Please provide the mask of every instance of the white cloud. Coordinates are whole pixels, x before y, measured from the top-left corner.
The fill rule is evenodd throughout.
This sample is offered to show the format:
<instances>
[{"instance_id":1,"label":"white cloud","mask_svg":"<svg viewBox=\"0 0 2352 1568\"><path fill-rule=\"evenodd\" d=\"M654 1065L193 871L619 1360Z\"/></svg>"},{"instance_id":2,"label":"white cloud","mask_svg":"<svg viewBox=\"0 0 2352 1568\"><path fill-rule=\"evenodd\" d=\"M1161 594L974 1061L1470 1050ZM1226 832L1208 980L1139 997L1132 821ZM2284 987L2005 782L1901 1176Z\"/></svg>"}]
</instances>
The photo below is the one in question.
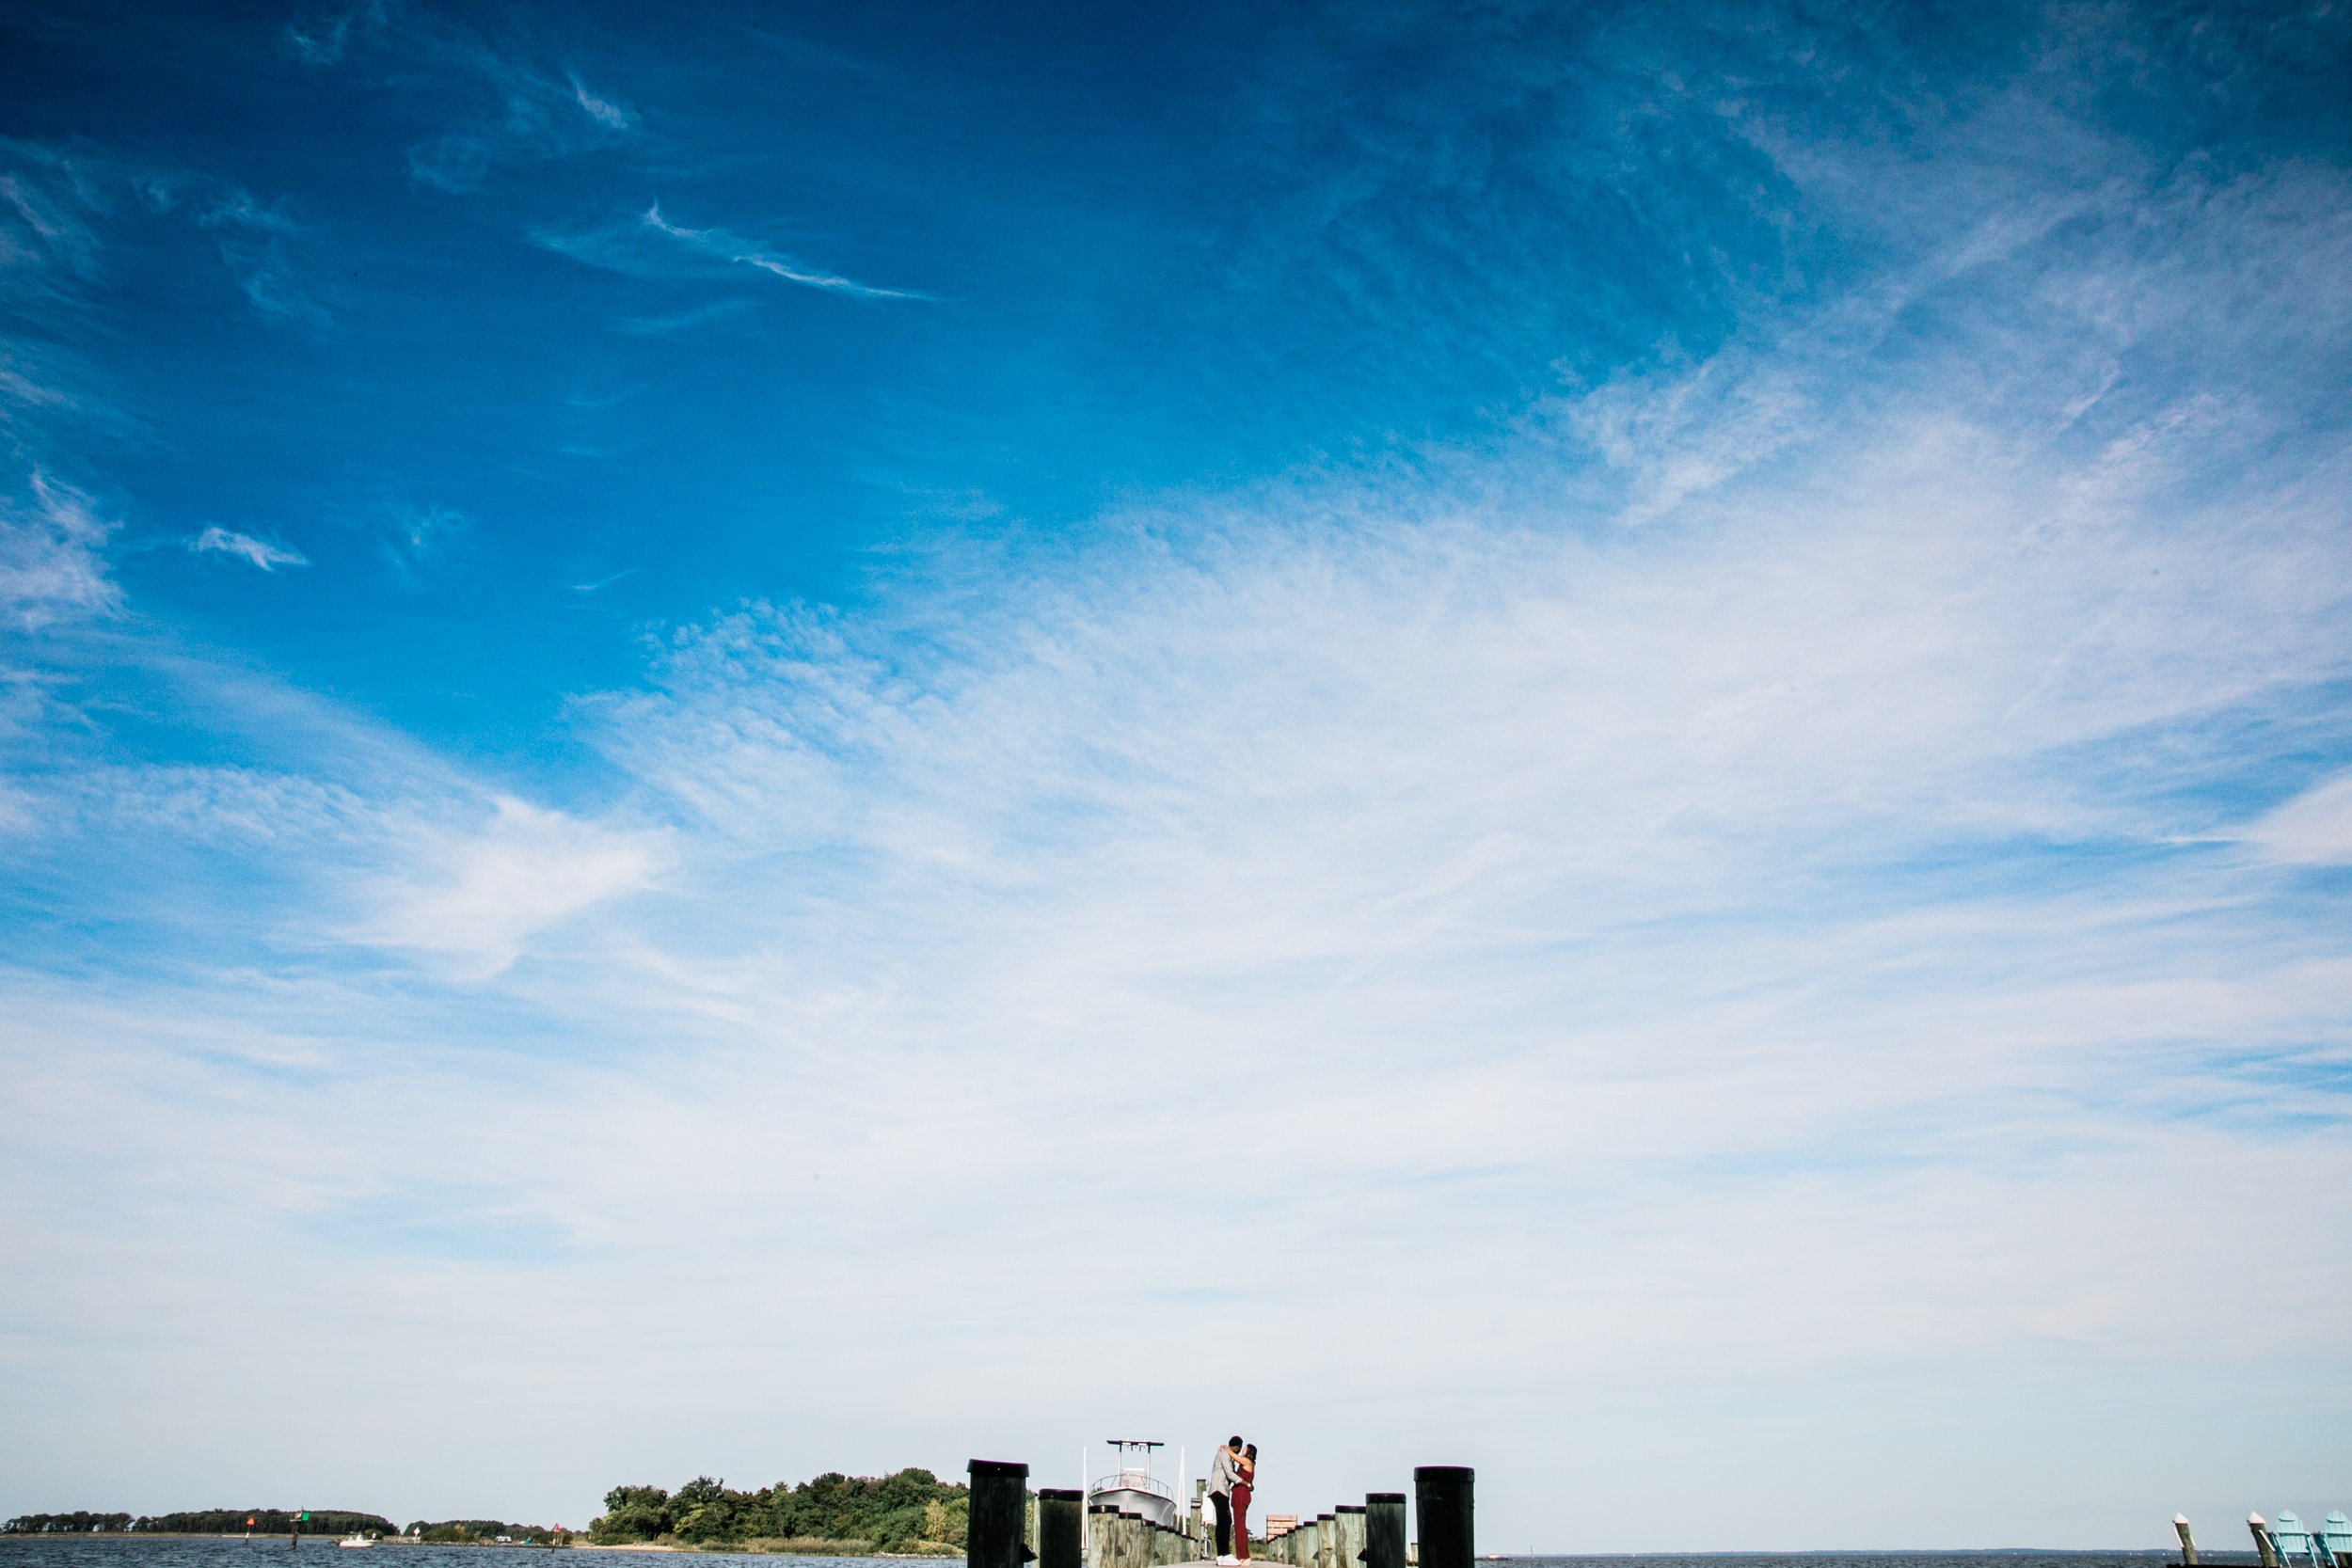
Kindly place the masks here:
<instances>
[{"instance_id":1,"label":"white cloud","mask_svg":"<svg viewBox=\"0 0 2352 1568\"><path fill-rule=\"evenodd\" d=\"M632 130L638 121L635 113L625 105L591 91L576 74L569 74L566 79L572 88L574 100L583 113L601 125L615 131Z\"/></svg>"},{"instance_id":2,"label":"white cloud","mask_svg":"<svg viewBox=\"0 0 2352 1568\"><path fill-rule=\"evenodd\" d=\"M667 859L661 835L603 827L502 797L490 822L475 832L428 832L414 848L416 869L397 875L379 890L380 913L356 934L360 941L444 958L462 974L483 979L515 963L530 939L608 899L650 886Z\"/></svg>"},{"instance_id":3,"label":"white cloud","mask_svg":"<svg viewBox=\"0 0 2352 1568\"><path fill-rule=\"evenodd\" d=\"M30 506L12 502L0 509L0 606L23 626L33 626L72 617L110 610L119 603L119 594L106 568L103 551L115 527L96 515L88 497L37 473L30 481Z\"/></svg>"},{"instance_id":4,"label":"white cloud","mask_svg":"<svg viewBox=\"0 0 2352 1568\"><path fill-rule=\"evenodd\" d=\"M740 239L717 228L693 229L673 223L662 215L658 203L647 210L642 221L651 231L732 264L746 265L786 280L818 289L851 293L861 297L890 298L918 297L906 292L874 287L818 269L775 251Z\"/></svg>"},{"instance_id":5,"label":"white cloud","mask_svg":"<svg viewBox=\"0 0 2352 1568\"><path fill-rule=\"evenodd\" d=\"M215 525L208 527L190 542L189 548L197 552L220 552L241 558L263 572L270 572L280 566L300 566L310 564L306 557L289 548L269 544L246 534Z\"/></svg>"},{"instance_id":6,"label":"white cloud","mask_svg":"<svg viewBox=\"0 0 2352 1568\"><path fill-rule=\"evenodd\" d=\"M2352 775L2323 784L2277 808L2245 830L2241 836L2273 861L2290 864L2314 865L2352 863Z\"/></svg>"},{"instance_id":7,"label":"white cloud","mask_svg":"<svg viewBox=\"0 0 2352 1568\"><path fill-rule=\"evenodd\" d=\"M723 277L736 267L745 267L805 287L866 298L927 299L917 292L876 287L818 268L781 252L717 228L690 228L669 220L657 203L637 217L601 229L565 231L537 230L531 236L538 245L584 263L633 276L651 277L695 276Z\"/></svg>"}]
</instances>

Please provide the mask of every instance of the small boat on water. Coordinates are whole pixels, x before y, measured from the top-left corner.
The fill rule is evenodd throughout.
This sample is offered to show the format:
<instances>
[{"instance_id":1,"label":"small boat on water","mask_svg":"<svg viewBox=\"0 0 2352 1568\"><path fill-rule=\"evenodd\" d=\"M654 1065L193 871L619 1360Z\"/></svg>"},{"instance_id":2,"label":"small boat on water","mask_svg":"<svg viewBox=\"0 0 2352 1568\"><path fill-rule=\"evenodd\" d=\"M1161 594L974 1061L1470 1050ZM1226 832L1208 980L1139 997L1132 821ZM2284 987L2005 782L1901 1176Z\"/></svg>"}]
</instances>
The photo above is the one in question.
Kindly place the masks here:
<instances>
[{"instance_id":1,"label":"small boat on water","mask_svg":"<svg viewBox=\"0 0 2352 1568\"><path fill-rule=\"evenodd\" d=\"M345 1536L339 1541L338 1545L344 1548L363 1548L372 1547L375 1543L364 1534L356 1531Z\"/></svg>"},{"instance_id":2,"label":"small boat on water","mask_svg":"<svg viewBox=\"0 0 2352 1568\"><path fill-rule=\"evenodd\" d=\"M1089 1507L1107 1506L1123 1513L1137 1514L1167 1528L1177 1526L1177 1502L1172 1486L1152 1475L1152 1452L1167 1445L1157 1440L1111 1439L1106 1442L1120 1452L1120 1466L1114 1473L1089 1482L1085 1502Z\"/></svg>"}]
</instances>

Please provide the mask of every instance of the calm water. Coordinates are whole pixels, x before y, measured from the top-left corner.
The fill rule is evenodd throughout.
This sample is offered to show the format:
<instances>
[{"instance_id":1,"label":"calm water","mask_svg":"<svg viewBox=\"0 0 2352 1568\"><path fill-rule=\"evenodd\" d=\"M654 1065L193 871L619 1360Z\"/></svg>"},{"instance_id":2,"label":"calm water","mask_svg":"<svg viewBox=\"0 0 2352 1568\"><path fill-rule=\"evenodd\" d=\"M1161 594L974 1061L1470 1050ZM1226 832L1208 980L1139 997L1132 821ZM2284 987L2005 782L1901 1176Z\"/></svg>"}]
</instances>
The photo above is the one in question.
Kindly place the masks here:
<instances>
[{"instance_id":1,"label":"calm water","mask_svg":"<svg viewBox=\"0 0 2352 1568\"><path fill-rule=\"evenodd\" d=\"M2155 1568L2172 1556L2161 1551L2131 1552L2006 1551L2002 1552L1548 1556L1513 1558L1523 1568ZM95 1538L58 1535L0 1538L0 1568L288 1568L285 1539ZM298 1559L315 1568L546 1568L550 1553L521 1548L427 1545L377 1547L377 1557L344 1560L330 1538L307 1538ZM766 1568L877 1568L898 1560L755 1557L747 1554L586 1551L564 1553L561 1568L699 1568L717 1561L759 1562ZM2251 1554L2204 1554L2210 1568L2254 1562ZM947 1568L956 1560L933 1559L928 1564Z\"/></svg>"},{"instance_id":2,"label":"calm water","mask_svg":"<svg viewBox=\"0 0 2352 1568\"><path fill-rule=\"evenodd\" d=\"M561 1568L693 1568L721 1561L763 1564L768 1568L891 1568L901 1560L764 1556L735 1553L700 1553L606 1550L552 1552L543 1548L419 1544L377 1546L373 1557L346 1559L332 1536L305 1536L302 1547L290 1555L284 1535L265 1538L81 1537L63 1535L0 1536L0 1568L288 1568L289 1560L314 1568L548 1568L548 1559L558 1559ZM960 1559L930 1559L915 1568L951 1568Z\"/></svg>"}]
</instances>

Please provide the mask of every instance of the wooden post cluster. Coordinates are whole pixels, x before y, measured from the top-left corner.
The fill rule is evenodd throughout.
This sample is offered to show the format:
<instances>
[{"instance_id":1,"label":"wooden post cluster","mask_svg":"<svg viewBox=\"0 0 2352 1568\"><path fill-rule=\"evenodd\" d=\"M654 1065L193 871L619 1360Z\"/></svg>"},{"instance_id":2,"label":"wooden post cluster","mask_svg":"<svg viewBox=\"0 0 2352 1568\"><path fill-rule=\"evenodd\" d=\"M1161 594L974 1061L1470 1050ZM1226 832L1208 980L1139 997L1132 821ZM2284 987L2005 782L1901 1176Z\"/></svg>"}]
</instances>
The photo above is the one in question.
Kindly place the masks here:
<instances>
[{"instance_id":1,"label":"wooden post cluster","mask_svg":"<svg viewBox=\"0 0 2352 1568\"><path fill-rule=\"evenodd\" d=\"M1295 1528L1269 1543L1266 1557L1287 1568L1408 1568L1406 1493L1370 1493L1361 1505L1343 1504L1331 1512L1302 1517ZM1471 1524L1472 1471L1453 1467L1425 1467L1415 1474L1422 1503L1422 1568L1469 1568L1474 1553ZM1433 1560L1428 1543L1435 1539L1439 1556Z\"/></svg>"},{"instance_id":2,"label":"wooden post cluster","mask_svg":"<svg viewBox=\"0 0 2352 1568\"><path fill-rule=\"evenodd\" d=\"M1089 1568L1168 1568L1198 1560L1200 1544L1186 1532L1107 1505L1090 1505L1085 1509L1092 1552Z\"/></svg>"},{"instance_id":3,"label":"wooden post cluster","mask_svg":"<svg viewBox=\"0 0 2352 1568\"><path fill-rule=\"evenodd\" d=\"M1200 1561L1215 1550L1204 1512L1188 1512L1176 1528L1106 1505L1087 1506L1082 1489L1041 1489L1031 1506L1026 1464L975 1459L971 1463L967 1568L1024 1568L1033 1559L1039 1568L1172 1568ZM1296 1528L1268 1543L1263 1557L1287 1568L1406 1568L1415 1561L1407 1540L1406 1493L1369 1493L1361 1505L1346 1504L1302 1520ZM1415 1497L1420 1525L1417 1568L1475 1568L1473 1470L1459 1466L1421 1466L1415 1470ZM2258 1514L2249 1520L2266 1568L2284 1568ZM2198 1568L2194 1545L2184 1519L2178 1521L2185 1568Z\"/></svg>"}]
</instances>

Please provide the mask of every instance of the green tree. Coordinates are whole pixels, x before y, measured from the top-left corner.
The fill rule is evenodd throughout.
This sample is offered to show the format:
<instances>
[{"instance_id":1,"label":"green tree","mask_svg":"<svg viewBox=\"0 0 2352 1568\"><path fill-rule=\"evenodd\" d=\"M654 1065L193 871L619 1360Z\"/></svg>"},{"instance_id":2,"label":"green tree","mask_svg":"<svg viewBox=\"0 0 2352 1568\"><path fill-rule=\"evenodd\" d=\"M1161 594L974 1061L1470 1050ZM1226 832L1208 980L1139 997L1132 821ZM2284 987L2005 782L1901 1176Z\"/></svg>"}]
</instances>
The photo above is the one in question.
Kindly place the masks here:
<instances>
[{"instance_id":1,"label":"green tree","mask_svg":"<svg viewBox=\"0 0 2352 1568\"><path fill-rule=\"evenodd\" d=\"M619 1485L609 1492L605 1499L605 1513L591 1524L591 1538L600 1544L617 1544L652 1541L672 1532L676 1518L668 1491L649 1485Z\"/></svg>"}]
</instances>

